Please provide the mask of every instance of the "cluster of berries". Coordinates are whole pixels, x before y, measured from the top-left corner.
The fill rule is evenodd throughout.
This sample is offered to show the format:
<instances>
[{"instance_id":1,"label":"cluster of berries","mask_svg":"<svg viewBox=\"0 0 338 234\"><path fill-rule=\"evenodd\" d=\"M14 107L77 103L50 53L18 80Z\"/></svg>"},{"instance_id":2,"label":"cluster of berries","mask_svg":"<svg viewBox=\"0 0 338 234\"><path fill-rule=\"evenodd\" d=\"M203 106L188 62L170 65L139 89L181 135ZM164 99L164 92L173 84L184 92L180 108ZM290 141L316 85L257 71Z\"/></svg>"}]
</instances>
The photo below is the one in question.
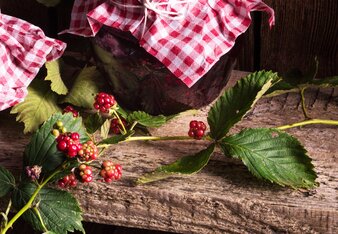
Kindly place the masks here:
<instances>
[{"instance_id":1,"label":"cluster of berries","mask_svg":"<svg viewBox=\"0 0 338 234\"><path fill-rule=\"evenodd\" d=\"M65 176L61 179L58 182L58 186L62 188L71 187L76 187L77 183L77 181L76 177L74 173L72 173L70 174Z\"/></svg>"},{"instance_id":2,"label":"cluster of berries","mask_svg":"<svg viewBox=\"0 0 338 234\"><path fill-rule=\"evenodd\" d=\"M69 158L73 158L77 156L78 156L79 151L82 150L82 145L79 141L80 136L79 135L77 132L72 132L74 133L68 132L67 132L59 135L56 139L57 145L57 149L62 152L66 154Z\"/></svg>"},{"instance_id":3,"label":"cluster of berries","mask_svg":"<svg viewBox=\"0 0 338 234\"><path fill-rule=\"evenodd\" d=\"M74 118L78 117L79 116L79 112L72 107L72 106L69 105L63 109L63 113L72 113Z\"/></svg>"},{"instance_id":4,"label":"cluster of berries","mask_svg":"<svg viewBox=\"0 0 338 234\"><path fill-rule=\"evenodd\" d=\"M114 135L115 134L121 134L121 129L123 128L118 118L113 118L115 119L112 119L110 128ZM126 126L127 126L127 121L123 118L121 117L120 119L123 125Z\"/></svg>"},{"instance_id":5,"label":"cluster of berries","mask_svg":"<svg viewBox=\"0 0 338 234\"><path fill-rule=\"evenodd\" d=\"M91 161L96 159L98 155L98 149L96 145L95 145L93 141L88 141L82 145L82 150L81 148L78 152L79 157L81 161Z\"/></svg>"},{"instance_id":6,"label":"cluster of berries","mask_svg":"<svg viewBox=\"0 0 338 234\"><path fill-rule=\"evenodd\" d=\"M92 168L91 166L85 164L81 164L77 169L77 173L79 176L81 180L81 182L86 182L88 183L93 181Z\"/></svg>"},{"instance_id":7,"label":"cluster of berries","mask_svg":"<svg viewBox=\"0 0 338 234\"><path fill-rule=\"evenodd\" d=\"M101 92L96 95L94 105L93 105L95 109L100 111L102 113L109 113L109 109L115 105L116 105L116 101L114 97L112 95L105 93Z\"/></svg>"},{"instance_id":8,"label":"cluster of berries","mask_svg":"<svg viewBox=\"0 0 338 234\"><path fill-rule=\"evenodd\" d=\"M88 183L93 181L93 174L92 167L83 162L89 162L96 159L98 156L98 149L93 141L88 141L82 145L80 142L80 137L79 133L75 132L68 132L61 121L57 121L52 132L55 137L56 137L57 149L65 154L69 158L76 158L82 162L79 167L74 170L74 173L67 175L58 181L58 185L63 188L68 187L75 187L77 184L77 180ZM109 161L105 161L102 165L102 169L100 174L106 182L111 182L112 180L116 180L120 179L122 174L122 170L121 166L117 164L113 164ZM29 176L33 178L35 174L29 173L33 176ZM102 170L107 171L103 174ZM31 172L33 170L28 170Z\"/></svg>"},{"instance_id":9,"label":"cluster of berries","mask_svg":"<svg viewBox=\"0 0 338 234\"><path fill-rule=\"evenodd\" d=\"M107 160L102 163L102 168L100 172L100 174L104 179L105 182L110 182L114 180L118 180L121 178L122 174L122 168L120 164L115 164L111 161L110 161Z\"/></svg>"},{"instance_id":10,"label":"cluster of berries","mask_svg":"<svg viewBox=\"0 0 338 234\"><path fill-rule=\"evenodd\" d=\"M191 137L198 140L202 139L203 135L204 136L206 128L206 126L203 121L192 120L189 125L190 128L188 132L189 137Z\"/></svg>"}]
</instances>

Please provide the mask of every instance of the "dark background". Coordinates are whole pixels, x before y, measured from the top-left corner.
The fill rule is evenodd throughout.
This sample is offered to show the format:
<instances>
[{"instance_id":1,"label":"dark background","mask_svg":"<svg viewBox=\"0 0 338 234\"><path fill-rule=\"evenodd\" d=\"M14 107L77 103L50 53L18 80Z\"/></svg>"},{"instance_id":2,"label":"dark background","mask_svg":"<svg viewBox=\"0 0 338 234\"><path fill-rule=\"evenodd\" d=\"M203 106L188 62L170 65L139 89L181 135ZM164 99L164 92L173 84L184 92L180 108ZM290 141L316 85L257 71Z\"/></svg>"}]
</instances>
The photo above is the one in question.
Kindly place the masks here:
<instances>
[{"instance_id":1,"label":"dark background","mask_svg":"<svg viewBox=\"0 0 338 234\"><path fill-rule=\"evenodd\" d=\"M238 59L237 70L250 71L264 69L276 71L282 74L293 68L298 68L305 71L316 55L319 61L319 67L318 78L338 75L338 1L334 0L263 0L275 10L276 24L270 31L267 21L268 17L266 13L258 12L252 14L253 21L252 24L244 36L243 48ZM69 24L70 16L73 0L64 0L55 8L47 8L33 0L0 0L0 8L3 13L19 17L39 26L45 31L48 36L57 37L57 32L67 28ZM62 39L67 40L64 35Z\"/></svg>"}]
</instances>

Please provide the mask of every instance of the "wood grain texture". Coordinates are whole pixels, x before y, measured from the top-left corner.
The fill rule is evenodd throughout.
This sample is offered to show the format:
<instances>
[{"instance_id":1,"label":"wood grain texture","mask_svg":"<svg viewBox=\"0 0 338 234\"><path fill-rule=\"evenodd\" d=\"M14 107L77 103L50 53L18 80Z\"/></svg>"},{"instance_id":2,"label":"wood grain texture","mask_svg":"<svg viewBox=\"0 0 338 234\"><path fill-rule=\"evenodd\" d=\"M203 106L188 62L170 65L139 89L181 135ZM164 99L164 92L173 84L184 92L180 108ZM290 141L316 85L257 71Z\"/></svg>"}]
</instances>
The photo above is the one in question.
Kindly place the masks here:
<instances>
[{"instance_id":1,"label":"wood grain texture","mask_svg":"<svg viewBox=\"0 0 338 234\"><path fill-rule=\"evenodd\" d=\"M79 200L84 211L85 221L122 226L185 233L338 233L338 170L338 142L336 138L338 131L337 127L325 126L310 126L288 131L298 137L305 146L315 165L318 176L319 187L309 191L298 191L261 181L253 177L239 161L226 158L217 152L203 171L193 176L172 178L141 186L134 186L133 181L144 173L154 170L157 166L171 162L180 157L195 152L206 146L205 142L188 141L180 142L173 141L161 142L134 142L122 143L113 147L103 155L101 159L110 158L122 164L124 172L122 180L108 185L100 182L82 185L71 191ZM262 99L251 113L233 129L234 133L245 127L270 127L282 125L302 120L299 96L293 94L267 99ZM0 165L16 171L20 168L21 159L25 144L29 141L29 137L21 135L22 127L14 122L13 116L8 117L8 113L2 111L0 121ZM338 119L338 90L330 89L308 91L308 106L310 115L315 118ZM192 119L205 120L207 107L192 116L188 114L175 119L159 129L152 129L153 135L186 135L187 123ZM244 73L234 72L229 86L233 84Z\"/></svg>"},{"instance_id":2,"label":"wood grain texture","mask_svg":"<svg viewBox=\"0 0 338 234\"><path fill-rule=\"evenodd\" d=\"M297 0L265 0L265 2L275 10L276 21L276 25L270 30L267 24L264 24L266 18L265 14L263 18L261 41L261 68L268 69L284 73L293 68L299 68L305 71L317 55L320 64L318 77L338 75L338 1L324 0L305 0L301 1Z\"/></svg>"},{"instance_id":3,"label":"wood grain texture","mask_svg":"<svg viewBox=\"0 0 338 234\"><path fill-rule=\"evenodd\" d=\"M254 44L255 40L254 35L254 22L252 22L252 24L247 31L236 40L236 45L240 47L237 62L235 69L240 70L250 71L254 71L255 70L254 65L255 61L254 56Z\"/></svg>"}]
</instances>

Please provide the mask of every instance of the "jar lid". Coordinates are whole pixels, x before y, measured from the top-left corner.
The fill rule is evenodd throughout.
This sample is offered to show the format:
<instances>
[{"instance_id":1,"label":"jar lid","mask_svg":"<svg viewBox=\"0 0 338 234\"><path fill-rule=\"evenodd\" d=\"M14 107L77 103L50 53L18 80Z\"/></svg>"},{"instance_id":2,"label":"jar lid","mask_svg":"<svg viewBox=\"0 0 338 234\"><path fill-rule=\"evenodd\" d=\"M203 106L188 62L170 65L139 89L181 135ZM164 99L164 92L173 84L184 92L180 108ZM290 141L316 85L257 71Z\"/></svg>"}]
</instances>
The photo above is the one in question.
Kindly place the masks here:
<instances>
[{"instance_id":1,"label":"jar lid","mask_svg":"<svg viewBox=\"0 0 338 234\"><path fill-rule=\"evenodd\" d=\"M270 26L274 25L274 11L260 0L122 0L75 0L71 18L70 29L62 31L83 36L95 36L103 25L131 32L145 50L164 64L176 77L180 79L189 87L196 83L216 62L234 46L236 38L247 30L251 22L250 11L264 11L268 13Z\"/></svg>"},{"instance_id":2,"label":"jar lid","mask_svg":"<svg viewBox=\"0 0 338 234\"><path fill-rule=\"evenodd\" d=\"M24 100L28 92L27 88L40 69L46 61L50 61L59 58L63 53L66 47L66 44L58 40L47 37L41 29L23 20L0 13L0 59L1 63L0 74L0 111L16 104Z\"/></svg>"}]
</instances>

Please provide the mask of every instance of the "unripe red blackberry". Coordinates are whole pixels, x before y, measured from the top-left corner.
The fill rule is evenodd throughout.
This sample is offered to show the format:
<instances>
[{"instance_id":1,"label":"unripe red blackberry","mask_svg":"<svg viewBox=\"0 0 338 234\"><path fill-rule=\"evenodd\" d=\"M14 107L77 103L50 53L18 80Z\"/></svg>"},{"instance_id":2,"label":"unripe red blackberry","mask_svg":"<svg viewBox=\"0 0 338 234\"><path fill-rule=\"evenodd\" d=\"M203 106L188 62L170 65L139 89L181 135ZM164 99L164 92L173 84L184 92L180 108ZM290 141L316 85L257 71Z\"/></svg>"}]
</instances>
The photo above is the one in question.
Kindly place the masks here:
<instances>
[{"instance_id":1,"label":"unripe red blackberry","mask_svg":"<svg viewBox=\"0 0 338 234\"><path fill-rule=\"evenodd\" d=\"M67 113L71 112L72 113L74 118L78 117L79 116L79 112L72 107L72 106L69 105L63 109L63 113Z\"/></svg>"},{"instance_id":2,"label":"unripe red blackberry","mask_svg":"<svg viewBox=\"0 0 338 234\"><path fill-rule=\"evenodd\" d=\"M81 161L88 161L95 160L97 158L98 154L98 149L96 145L95 145L93 141L88 141L82 145L82 149L78 152L79 157Z\"/></svg>"},{"instance_id":3,"label":"unripe red blackberry","mask_svg":"<svg viewBox=\"0 0 338 234\"><path fill-rule=\"evenodd\" d=\"M95 109L100 111L102 113L108 113L110 108L114 106L116 104L116 100L115 99L112 95L105 93L101 92L96 95L94 104L93 105Z\"/></svg>"},{"instance_id":4,"label":"unripe red blackberry","mask_svg":"<svg viewBox=\"0 0 338 234\"><path fill-rule=\"evenodd\" d=\"M101 167L100 176L102 176L105 182L109 182L108 183L114 180L118 180L121 178L122 174L122 168L120 164L115 164L111 161L107 160L103 162Z\"/></svg>"},{"instance_id":5,"label":"unripe red blackberry","mask_svg":"<svg viewBox=\"0 0 338 234\"><path fill-rule=\"evenodd\" d=\"M191 137L195 139L201 139L204 135L206 129L206 125L202 121L192 120L189 125L190 128L188 132L189 137Z\"/></svg>"},{"instance_id":6,"label":"unripe red blackberry","mask_svg":"<svg viewBox=\"0 0 338 234\"><path fill-rule=\"evenodd\" d=\"M63 152L64 153L69 157L72 158L77 156L79 151L82 149L82 145L79 141L80 137L78 133L74 132L75 133L67 132L69 133L64 133L59 135L56 139L57 144L57 148L58 150Z\"/></svg>"},{"instance_id":7,"label":"unripe red blackberry","mask_svg":"<svg viewBox=\"0 0 338 234\"><path fill-rule=\"evenodd\" d=\"M93 178L92 173L92 169L89 165L83 164L81 164L78 168L78 174L81 180L81 182L85 183L85 182L87 183L92 182Z\"/></svg>"},{"instance_id":8,"label":"unripe red blackberry","mask_svg":"<svg viewBox=\"0 0 338 234\"><path fill-rule=\"evenodd\" d=\"M58 181L58 183L59 187L63 188L70 187L76 187L77 183L76 177L74 173L70 173L72 174L67 175Z\"/></svg>"},{"instance_id":9,"label":"unripe red blackberry","mask_svg":"<svg viewBox=\"0 0 338 234\"><path fill-rule=\"evenodd\" d=\"M122 127L118 119L119 118L116 118L112 119L110 128L113 133L116 134L121 134L121 131ZM120 118L123 125L126 126L127 126L127 121L123 118L122 117Z\"/></svg>"}]
</instances>

